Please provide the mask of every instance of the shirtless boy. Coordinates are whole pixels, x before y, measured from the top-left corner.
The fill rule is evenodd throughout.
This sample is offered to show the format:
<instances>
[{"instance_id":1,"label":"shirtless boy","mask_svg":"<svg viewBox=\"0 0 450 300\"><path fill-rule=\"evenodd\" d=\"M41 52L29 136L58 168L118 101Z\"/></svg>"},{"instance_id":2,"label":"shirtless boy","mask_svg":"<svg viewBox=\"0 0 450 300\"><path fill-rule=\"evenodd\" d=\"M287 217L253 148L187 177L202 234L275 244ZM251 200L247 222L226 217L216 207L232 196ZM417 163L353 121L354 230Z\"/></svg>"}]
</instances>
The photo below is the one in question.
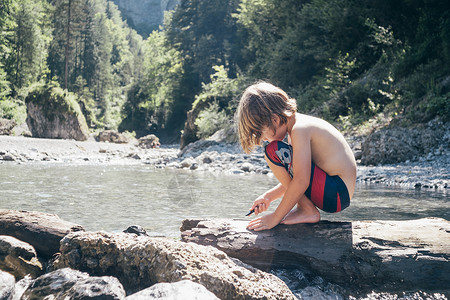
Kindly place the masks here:
<instances>
[{"instance_id":1,"label":"shirtless boy","mask_svg":"<svg viewBox=\"0 0 450 300\"><path fill-rule=\"evenodd\" d=\"M282 199L275 211L250 221L246 228L257 231L270 229L281 223L285 224L306 223L317 223L320 219L320 213L318 209L328 212L338 212L348 207L355 189L356 177L356 163L352 151L342 135L337 129L327 122L321 119L298 113L295 99L291 99L283 90L265 82L259 82L247 88L241 98L237 113L237 117L239 138L244 151L249 154L254 147L260 145L264 142L270 142L265 148L265 158L271 170L280 183L257 198L251 208L256 215L267 210L271 202L281 197ZM282 142L287 133L288 143Z\"/></svg>"}]
</instances>

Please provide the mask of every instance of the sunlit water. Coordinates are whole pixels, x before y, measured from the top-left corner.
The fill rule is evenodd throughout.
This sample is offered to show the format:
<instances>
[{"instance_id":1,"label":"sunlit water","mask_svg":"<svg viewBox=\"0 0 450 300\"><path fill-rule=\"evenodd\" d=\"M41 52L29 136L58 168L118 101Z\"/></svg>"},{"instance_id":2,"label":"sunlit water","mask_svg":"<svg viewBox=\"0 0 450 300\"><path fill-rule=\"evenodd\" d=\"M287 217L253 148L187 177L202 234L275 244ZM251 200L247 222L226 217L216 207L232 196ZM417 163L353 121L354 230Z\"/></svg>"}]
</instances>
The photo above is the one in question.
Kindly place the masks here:
<instances>
[{"instance_id":1,"label":"sunlit water","mask_svg":"<svg viewBox=\"0 0 450 300\"><path fill-rule=\"evenodd\" d=\"M221 173L215 173L169 169L156 169L150 166L118 166L43 164L4 164L0 165L0 208L55 213L63 219L82 225L86 230L94 231L101 230L116 232L135 224L143 226L150 235L180 238L179 226L185 218L244 218L255 197L276 184L276 179L267 175L228 175ZM404 220L428 217L438 217L450 220L450 194L440 191L420 191L387 187L378 185L359 185L349 208L338 214L322 213L322 219L341 221L368 220ZM303 282L302 286L295 287L302 290L303 297L311 298L304 294L310 292ZM299 283L303 281L301 273L289 273ZM332 298L340 298L339 294L332 289L326 294ZM329 289L329 285L322 285L320 290ZM283 271L279 271L279 275L283 278ZM274 202L270 210L277 206Z\"/></svg>"}]
</instances>

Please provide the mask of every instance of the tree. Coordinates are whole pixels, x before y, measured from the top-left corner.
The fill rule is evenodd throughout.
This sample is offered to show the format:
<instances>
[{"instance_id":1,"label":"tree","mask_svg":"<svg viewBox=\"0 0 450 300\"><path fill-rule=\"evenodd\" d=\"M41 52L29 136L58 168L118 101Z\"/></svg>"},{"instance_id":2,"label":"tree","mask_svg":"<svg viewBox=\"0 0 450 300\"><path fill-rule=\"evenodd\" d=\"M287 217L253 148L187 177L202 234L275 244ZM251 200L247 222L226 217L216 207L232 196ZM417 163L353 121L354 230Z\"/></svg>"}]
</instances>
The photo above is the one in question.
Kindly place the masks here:
<instances>
[{"instance_id":1,"label":"tree","mask_svg":"<svg viewBox=\"0 0 450 300\"><path fill-rule=\"evenodd\" d=\"M47 46L49 39L48 33L46 33L43 3L39 0L17 0L12 7L12 16L14 21L13 25L10 29L11 33L7 38L11 49L5 65L8 75L8 79L12 84L12 86L15 91L40 79L46 72Z\"/></svg>"},{"instance_id":2,"label":"tree","mask_svg":"<svg viewBox=\"0 0 450 300\"><path fill-rule=\"evenodd\" d=\"M128 93L128 99L123 108L124 119L120 127L121 130L125 130L136 131L138 135L142 135L159 130L163 130L168 127L175 128L180 125L180 110L177 106L176 98L183 73L180 53L176 50L166 46L166 38L163 32L154 31L148 38L146 42L144 68L143 78L132 85Z\"/></svg>"},{"instance_id":3,"label":"tree","mask_svg":"<svg viewBox=\"0 0 450 300\"><path fill-rule=\"evenodd\" d=\"M215 0L209 1L193 0L195 1L182 0L171 17L166 19L165 24L165 29L169 43L181 53L184 63L186 75L192 78L191 87L194 91L198 91L202 82L208 83L212 72L212 66L217 65L224 65L234 77L236 63L239 59L239 41L236 34L236 21L232 18L232 14L236 11L239 1L235 0Z\"/></svg>"}]
</instances>

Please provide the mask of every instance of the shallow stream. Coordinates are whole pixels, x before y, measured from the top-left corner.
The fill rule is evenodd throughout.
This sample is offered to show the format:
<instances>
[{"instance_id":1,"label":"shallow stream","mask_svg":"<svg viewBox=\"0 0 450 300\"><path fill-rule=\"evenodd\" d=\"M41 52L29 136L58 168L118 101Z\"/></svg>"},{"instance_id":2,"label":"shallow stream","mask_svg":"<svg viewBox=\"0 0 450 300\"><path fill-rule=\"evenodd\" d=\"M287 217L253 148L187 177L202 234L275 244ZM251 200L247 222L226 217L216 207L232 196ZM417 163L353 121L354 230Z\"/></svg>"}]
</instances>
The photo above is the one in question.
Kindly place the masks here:
<instances>
[{"instance_id":1,"label":"shallow stream","mask_svg":"<svg viewBox=\"0 0 450 300\"><path fill-rule=\"evenodd\" d=\"M102 230L116 232L136 224L143 226L150 235L180 239L179 227L185 218L244 218L253 201L257 196L276 184L276 179L267 175L229 175L221 173L160 169L143 165L130 166L46 164L0 164L0 208L21 210L38 211L57 214L61 218L81 225L87 230L93 231ZM420 191L388 187L380 185L358 185L350 207L339 214L322 214L322 220L350 221L359 220L404 220L428 217L438 217L450 220L450 194L440 191ZM339 289L323 282L305 284L299 271L287 274L281 269L276 273L285 280L296 293L306 299L315 299L318 295L330 299L342 299ZM292 277L302 285L290 283ZM270 209L277 207L275 202Z\"/></svg>"}]
</instances>

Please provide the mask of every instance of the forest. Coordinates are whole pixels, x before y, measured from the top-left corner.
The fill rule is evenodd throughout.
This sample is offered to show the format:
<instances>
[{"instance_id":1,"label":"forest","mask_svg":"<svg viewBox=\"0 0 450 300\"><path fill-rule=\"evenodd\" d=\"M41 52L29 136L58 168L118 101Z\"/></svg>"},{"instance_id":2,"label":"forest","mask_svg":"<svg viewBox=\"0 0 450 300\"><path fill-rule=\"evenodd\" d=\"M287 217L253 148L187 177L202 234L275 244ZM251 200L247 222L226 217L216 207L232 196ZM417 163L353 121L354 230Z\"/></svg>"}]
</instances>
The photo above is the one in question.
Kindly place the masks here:
<instances>
[{"instance_id":1,"label":"forest","mask_svg":"<svg viewBox=\"0 0 450 300\"><path fill-rule=\"evenodd\" d=\"M435 119L448 123L450 115L450 2L443 0L358 0L181 0L174 10L166 13L163 26L144 38L124 22L116 5L106 0L0 0L0 118L13 119L19 124L24 122L26 117L25 99L28 94L45 85L56 85L75 96L92 132L108 129L131 132L138 137L151 133L161 136L162 141L177 142L182 135L185 143L209 136L219 129L232 126L237 102L246 86L258 80L267 80L287 91L298 103L299 111L325 118L343 130L360 130L372 126L414 126ZM192 129L188 133L184 124L190 115Z\"/></svg>"}]
</instances>

